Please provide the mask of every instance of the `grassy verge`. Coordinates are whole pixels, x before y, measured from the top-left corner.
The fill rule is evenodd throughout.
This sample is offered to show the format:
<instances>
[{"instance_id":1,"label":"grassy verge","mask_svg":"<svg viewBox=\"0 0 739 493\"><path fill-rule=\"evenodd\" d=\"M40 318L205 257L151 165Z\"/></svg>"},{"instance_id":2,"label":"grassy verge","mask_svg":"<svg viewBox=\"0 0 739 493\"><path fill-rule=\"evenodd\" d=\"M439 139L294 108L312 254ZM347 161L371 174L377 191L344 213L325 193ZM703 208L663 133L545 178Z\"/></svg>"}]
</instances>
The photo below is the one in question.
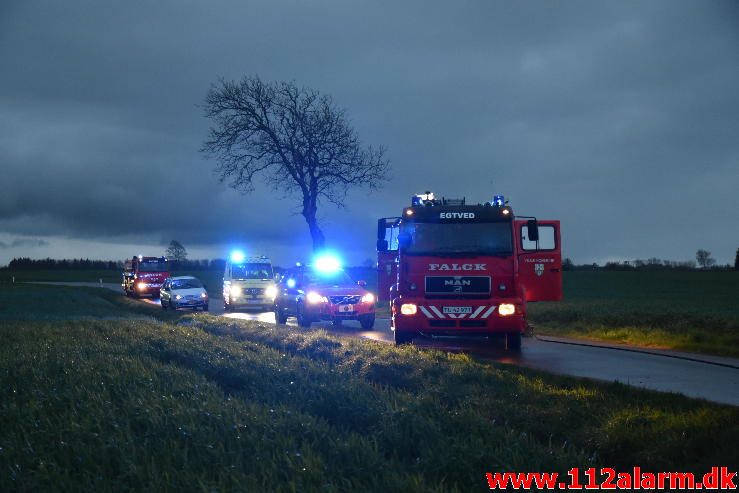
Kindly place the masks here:
<instances>
[{"instance_id":1,"label":"grassy verge","mask_svg":"<svg viewBox=\"0 0 739 493\"><path fill-rule=\"evenodd\" d=\"M558 303L533 303L529 305L529 316L536 333L541 334L583 338L728 356L739 357L739 273L731 272L568 272L565 276L565 300Z\"/></svg>"},{"instance_id":2,"label":"grassy verge","mask_svg":"<svg viewBox=\"0 0 739 493\"><path fill-rule=\"evenodd\" d=\"M325 333L201 315L168 314L101 290L89 290L123 310L134 307L130 319L39 320L33 303L21 302L12 320L0 320L0 491L102 490L383 491L483 491L485 471L520 470L565 470L573 466L607 466L699 471L712 465L738 466L739 409L670 395L552 375L504 365L477 362L465 356L333 337ZM8 301L8 290L0 288L0 303ZM61 315L63 307L49 307Z\"/></svg>"}]
</instances>

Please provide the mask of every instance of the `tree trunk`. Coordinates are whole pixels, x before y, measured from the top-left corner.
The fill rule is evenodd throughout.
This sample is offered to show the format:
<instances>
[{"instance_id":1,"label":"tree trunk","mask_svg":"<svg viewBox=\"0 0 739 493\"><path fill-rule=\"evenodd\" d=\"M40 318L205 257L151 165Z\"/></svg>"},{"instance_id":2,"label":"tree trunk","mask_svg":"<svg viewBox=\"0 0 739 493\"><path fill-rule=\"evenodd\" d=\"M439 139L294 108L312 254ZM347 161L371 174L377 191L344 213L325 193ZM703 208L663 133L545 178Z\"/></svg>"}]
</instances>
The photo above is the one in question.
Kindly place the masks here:
<instances>
[{"instance_id":1,"label":"tree trunk","mask_svg":"<svg viewBox=\"0 0 739 493\"><path fill-rule=\"evenodd\" d=\"M308 225L313 244L313 251L316 252L322 250L325 246L325 237L321 229L318 225L316 217L317 207L314 201L308 200L304 200L303 212L302 213Z\"/></svg>"}]
</instances>

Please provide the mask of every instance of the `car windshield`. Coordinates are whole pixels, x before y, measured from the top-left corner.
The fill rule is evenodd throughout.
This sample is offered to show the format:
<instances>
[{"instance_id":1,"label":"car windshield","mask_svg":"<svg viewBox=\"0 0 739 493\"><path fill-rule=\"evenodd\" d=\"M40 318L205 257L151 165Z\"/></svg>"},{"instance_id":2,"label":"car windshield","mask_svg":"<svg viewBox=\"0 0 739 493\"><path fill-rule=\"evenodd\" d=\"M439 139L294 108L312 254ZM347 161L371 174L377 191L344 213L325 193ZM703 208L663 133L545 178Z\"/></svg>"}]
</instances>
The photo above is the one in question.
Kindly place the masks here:
<instances>
[{"instance_id":1,"label":"car windshield","mask_svg":"<svg viewBox=\"0 0 739 493\"><path fill-rule=\"evenodd\" d=\"M167 272L169 269L168 262L159 260L144 260L139 263L139 272Z\"/></svg>"},{"instance_id":2,"label":"car windshield","mask_svg":"<svg viewBox=\"0 0 739 493\"><path fill-rule=\"evenodd\" d=\"M190 279L176 279L172 280L171 284L171 288L176 290L183 289L190 289L203 288L203 285L198 279L192 278Z\"/></svg>"},{"instance_id":3,"label":"car windshield","mask_svg":"<svg viewBox=\"0 0 739 493\"><path fill-rule=\"evenodd\" d=\"M305 280L305 284L309 284L327 286L337 286L354 284L354 281L342 270L325 273L324 272L306 271L304 276Z\"/></svg>"},{"instance_id":4,"label":"car windshield","mask_svg":"<svg viewBox=\"0 0 739 493\"><path fill-rule=\"evenodd\" d=\"M241 280L242 279L251 279L268 280L273 278L273 272L271 264L267 263L245 263L247 264L233 265L231 269L233 279Z\"/></svg>"},{"instance_id":5,"label":"car windshield","mask_svg":"<svg viewBox=\"0 0 739 493\"><path fill-rule=\"evenodd\" d=\"M405 233L410 236L410 243L402 249L405 254L415 255L464 254L510 255L512 251L512 228L510 222L468 223L424 223L410 222L401 225L401 234Z\"/></svg>"}]
</instances>

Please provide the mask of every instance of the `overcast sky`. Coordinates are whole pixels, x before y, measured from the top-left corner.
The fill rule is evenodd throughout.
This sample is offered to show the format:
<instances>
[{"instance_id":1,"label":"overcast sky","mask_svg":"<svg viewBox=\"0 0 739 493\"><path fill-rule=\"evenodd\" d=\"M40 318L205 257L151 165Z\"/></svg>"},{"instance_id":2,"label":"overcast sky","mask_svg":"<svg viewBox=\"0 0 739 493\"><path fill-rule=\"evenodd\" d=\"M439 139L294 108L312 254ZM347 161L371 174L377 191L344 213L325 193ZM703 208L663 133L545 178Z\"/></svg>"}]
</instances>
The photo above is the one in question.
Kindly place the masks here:
<instances>
[{"instance_id":1,"label":"overcast sky","mask_svg":"<svg viewBox=\"0 0 739 493\"><path fill-rule=\"evenodd\" d=\"M375 219L399 214L412 195L425 190L479 202L504 193L517 214L562 220L564 254L578 263L631 258L693 259L697 248L709 249L720 263L732 262L739 243L739 1L464 2L238 1L1 1L0 17L0 266L15 256L119 259L140 253L160 255L171 238L180 240L194 257L223 257L232 245L273 256L281 264L305 257L311 241L296 200L263 189L244 197L218 181L213 163L199 152L209 125L200 106L212 82L255 74L267 80L291 80L331 95L346 111L366 144L386 146L394 175L382 192L353 192L344 210L326 204L320 213L329 243L354 264L374 257Z\"/></svg>"}]
</instances>

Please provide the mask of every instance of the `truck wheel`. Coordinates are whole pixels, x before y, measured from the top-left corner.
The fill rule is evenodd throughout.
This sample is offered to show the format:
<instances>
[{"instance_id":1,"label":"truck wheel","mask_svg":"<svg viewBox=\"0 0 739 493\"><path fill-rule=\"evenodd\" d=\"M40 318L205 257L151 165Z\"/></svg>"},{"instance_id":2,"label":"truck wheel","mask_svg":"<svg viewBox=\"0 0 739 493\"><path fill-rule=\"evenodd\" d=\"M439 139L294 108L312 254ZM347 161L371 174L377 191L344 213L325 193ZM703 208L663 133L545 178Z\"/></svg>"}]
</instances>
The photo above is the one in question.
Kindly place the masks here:
<instances>
[{"instance_id":1,"label":"truck wheel","mask_svg":"<svg viewBox=\"0 0 739 493\"><path fill-rule=\"evenodd\" d=\"M506 346L509 351L519 351L521 348L521 340L522 340L520 332L511 332L506 334Z\"/></svg>"},{"instance_id":2,"label":"truck wheel","mask_svg":"<svg viewBox=\"0 0 739 493\"><path fill-rule=\"evenodd\" d=\"M370 330L373 329L375 322L375 315L363 315L365 316L361 316L359 320L361 325L362 329L366 330Z\"/></svg>"},{"instance_id":3,"label":"truck wheel","mask_svg":"<svg viewBox=\"0 0 739 493\"><path fill-rule=\"evenodd\" d=\"M164 300L160 300L160 304L162 309L165 310L167 309L167 307L164 302Z\"/></svg>"},{"instance_id":4,"label":"truck wheel","mask_svg":"<svg viewBox=\"0 0 739 493\"><path fill-rule=\"evenodd\" d=\"M394 332L394 341L396 346L411 343L415 333L411 332L401 332L396 329Z\"/></svg>"},{"instance_id":5,"label":"truck wheel","mask_svg":"<svg viewBox=\"0 0 739 493\"><path fill-rule=\"evenodd\" d=\"M304 312L302 304L299 304L297 308L297 319L299 327L307 328L311 326L312 321Z\"/></svg>"},{"instance_id":6,"label":"truck wheel","mask_svg":"<svg viewBox=\"0 0 739 493\"><path fill-rule=\"evenodd\" d=\"M284 311L279 306L275 305L274 311L275 317L277 324L284 325L286 324L288 318Z\"/></svg>"},{"instance_id":7,"label":"truck wheel","mask_svg":"<svg viewBox=\"0 0 739 493\"><path fill-rule=\"evenodd\" d=\"M169 305L168 303L168 308L172 310L172 311L176 311L177 309L176 303L173 303L170 299Z\"/></svg>"},{"instance_id":8,"label":"truck wheel","mask_svg":"<svg viewBox=\"0 0 739 493\"><path fill-rule=\"evenodd\" d=\"M209 310L209 304L208 306L207 304L203 306L202 309L203 312L208 312Z\"/></svg>"}]
</instances>

